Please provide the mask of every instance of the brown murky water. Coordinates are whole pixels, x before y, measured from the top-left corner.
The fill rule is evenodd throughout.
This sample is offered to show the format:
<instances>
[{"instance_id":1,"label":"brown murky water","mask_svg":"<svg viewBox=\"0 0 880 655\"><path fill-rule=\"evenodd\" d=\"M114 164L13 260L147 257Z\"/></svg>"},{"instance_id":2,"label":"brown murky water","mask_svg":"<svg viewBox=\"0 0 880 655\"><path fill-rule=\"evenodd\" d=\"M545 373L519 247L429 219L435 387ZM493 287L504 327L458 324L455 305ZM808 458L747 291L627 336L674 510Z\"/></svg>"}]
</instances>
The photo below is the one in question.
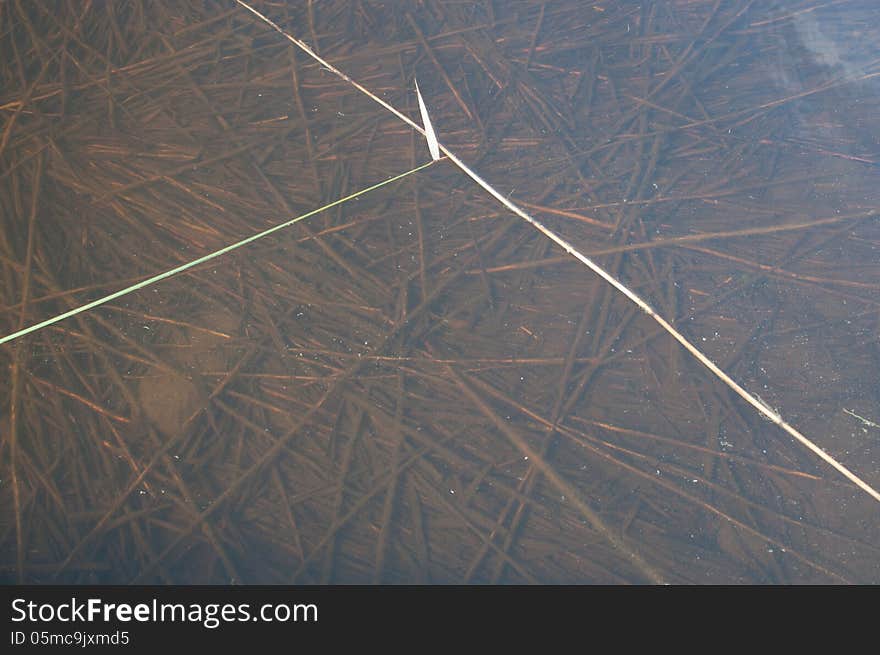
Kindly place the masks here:
<instances>
[{"instance_id":1,"label":"brown murky water","mask_svg":"<svg viewBox=\"0 0 880 655\"><path fill-rule=\"evenodd\" d=\"M880 581L880 505L734 395L629 301L488 196L446 160L189 271L0 346L0 541L6 582L311 583L875 583ZM880 485L880 43L876 2L741 1L381 3L365 2L253 2L255 6L378 96L419 120L412 79L417 75L441 141L498 188L641 295L726 371L875 489ZM10 3L0 5L0 335L12 333L422 164L430 158L422 137L231 1L218 2Z\"/></svg>"}]
</instances>

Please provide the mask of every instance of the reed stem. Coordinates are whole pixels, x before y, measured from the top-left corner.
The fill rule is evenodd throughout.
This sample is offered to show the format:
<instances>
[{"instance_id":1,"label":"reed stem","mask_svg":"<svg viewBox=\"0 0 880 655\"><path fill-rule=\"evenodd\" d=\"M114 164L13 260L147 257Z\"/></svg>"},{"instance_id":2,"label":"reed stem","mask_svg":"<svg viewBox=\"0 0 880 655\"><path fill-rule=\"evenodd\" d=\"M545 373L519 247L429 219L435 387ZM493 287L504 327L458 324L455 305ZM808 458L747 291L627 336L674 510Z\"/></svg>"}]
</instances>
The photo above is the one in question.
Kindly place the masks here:
<instances>
[{"instance_id":1,"label":"reed stem","mask_svg":"<svg viewBox=\"0 0 880 655\"><path fill-rule=\"evenodd\" d=\"M701 363L738 395L765 417L785 431L875 500L880 502L880 493L856 475L783 419L779 413L768 406L744 388L712 361L638 295L565 240L500 193L442 144L438 143L440 151L464 173L513 213L529 223L539 231L602 278L654 320ZM305 43L288 34L267 17L241 0L235 1L282 35L328 70L353 86L422 134L427 137L426 130L391 105L374 94L318 55Z\"/></svg>"},{"instance_id":2,"label":"reed stem","mask_svg":"<svg viewBox=\"0 0 880 655\"><path fill-rule=\"evenodd\" d=\"M270 228L194 260L156 275L61 314L0 338L0 345L4 344L121 297L154 284L244 246L317 214L392 183L422 170L433 164L434 160L426 163L325 205Z\"/></svg>"}]
</instances>

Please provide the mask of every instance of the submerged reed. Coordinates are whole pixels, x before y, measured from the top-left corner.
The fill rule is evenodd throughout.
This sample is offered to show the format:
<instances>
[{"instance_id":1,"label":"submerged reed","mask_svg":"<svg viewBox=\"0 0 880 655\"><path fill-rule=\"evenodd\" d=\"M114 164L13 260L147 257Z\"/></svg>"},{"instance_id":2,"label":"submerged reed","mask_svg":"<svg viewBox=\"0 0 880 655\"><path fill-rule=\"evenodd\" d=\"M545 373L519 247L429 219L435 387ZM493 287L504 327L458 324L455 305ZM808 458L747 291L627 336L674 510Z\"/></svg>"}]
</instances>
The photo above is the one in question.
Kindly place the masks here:
<instances>
[{"instance_id":1,"label":"submerged reed","mask_svg":"<svg viewBox=\"0 0 880 655\"><path fill-rule=\"evenodd\" d=\"M247 0L340 69L409 115L397 122L239 5L128 6L111 12L29 4L3 16L5 66L5 126L0 167L1 264L5 335L178 265L195 265L186 272L0 347L10 373L0 385L0 463L4 476L0 577L27 582L199 583L458 582L843 582L876 579L879 544L874 500L731 393L636 302L565 248L569 244L627 286L746 389L759 391L799 427L875 483L876 427L870 392L876 351L877 205L864 150L840 137L793 142L787 109L759 109L788 93L765 83L764 54L790 59L786 24L754 27L780 11L758 8L731 25L741 7L707 0L634 11L633 3L518 2L516 12L492 3L269 3ZM457 165L395 184L198 267L190 260L420 164L431 107L444 141L490 191ZM568 244L515 220L495 189ZM818 59L797 93L823 89L831 72ZM828 133L833 116L819 113L800 126L801 137ZM845 114L869 122L879 103L849 88L860 105ZM863 23L851 14L833 36L861 33ZM818 109L812 97L795 111Z\"/></svg>"}]
</instances>

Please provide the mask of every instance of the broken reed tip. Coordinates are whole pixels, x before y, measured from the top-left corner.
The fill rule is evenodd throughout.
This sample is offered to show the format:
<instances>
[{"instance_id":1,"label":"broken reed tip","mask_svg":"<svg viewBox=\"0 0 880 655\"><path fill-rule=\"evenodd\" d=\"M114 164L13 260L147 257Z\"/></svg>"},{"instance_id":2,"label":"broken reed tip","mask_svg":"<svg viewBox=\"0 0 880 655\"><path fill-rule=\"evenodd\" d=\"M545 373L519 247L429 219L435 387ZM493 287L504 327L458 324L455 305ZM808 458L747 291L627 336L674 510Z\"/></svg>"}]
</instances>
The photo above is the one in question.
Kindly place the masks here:
<instances>
[{"instance_id":1,"label":"broken reed tip","mask_svg":"<svg viewBox=\"0 0 880 655\"><path fill-rule=\"evenodd\" d=\"M439 145L425 104L418 86L417 80L415 80L415 86L425 135L430 153L433 161L437 161L441 158Z\"/></svg>"}]
</instances>

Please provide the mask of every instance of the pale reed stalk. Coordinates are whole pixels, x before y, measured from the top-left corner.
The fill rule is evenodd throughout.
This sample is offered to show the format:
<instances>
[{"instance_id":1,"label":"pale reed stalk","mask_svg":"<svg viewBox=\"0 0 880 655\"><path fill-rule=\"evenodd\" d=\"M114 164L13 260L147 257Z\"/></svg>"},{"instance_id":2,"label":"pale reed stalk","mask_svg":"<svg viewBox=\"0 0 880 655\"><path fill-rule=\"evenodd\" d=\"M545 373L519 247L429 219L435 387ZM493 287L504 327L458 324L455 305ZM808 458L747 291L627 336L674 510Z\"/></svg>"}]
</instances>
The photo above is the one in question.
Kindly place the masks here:
<instances>
[{"instance_id":1,"label":"pale reed stalk","mask_svg":"<svg viewBox=\"0 0 880 655\"><path fill-rule=\"evenodd\" d=\"M778 426L874 499L880 502L880 493L784 420L781 415L745 389L705 355L665 319L656 312L639 296L589 258L578 251L574 246L551 230L500 193L442 144L438 143L439 148L457 167L510 211L529 223L543 234L602 278L630 300L655 321L708 369L738 395L752 406L763 416ZM422 134L427 137L427 131L394 107L374 94L318 55L304 42L288 34L268 18L241 0L235 1L282 35L328 70L353 86Z\"/></svg>"}]
</instances>

